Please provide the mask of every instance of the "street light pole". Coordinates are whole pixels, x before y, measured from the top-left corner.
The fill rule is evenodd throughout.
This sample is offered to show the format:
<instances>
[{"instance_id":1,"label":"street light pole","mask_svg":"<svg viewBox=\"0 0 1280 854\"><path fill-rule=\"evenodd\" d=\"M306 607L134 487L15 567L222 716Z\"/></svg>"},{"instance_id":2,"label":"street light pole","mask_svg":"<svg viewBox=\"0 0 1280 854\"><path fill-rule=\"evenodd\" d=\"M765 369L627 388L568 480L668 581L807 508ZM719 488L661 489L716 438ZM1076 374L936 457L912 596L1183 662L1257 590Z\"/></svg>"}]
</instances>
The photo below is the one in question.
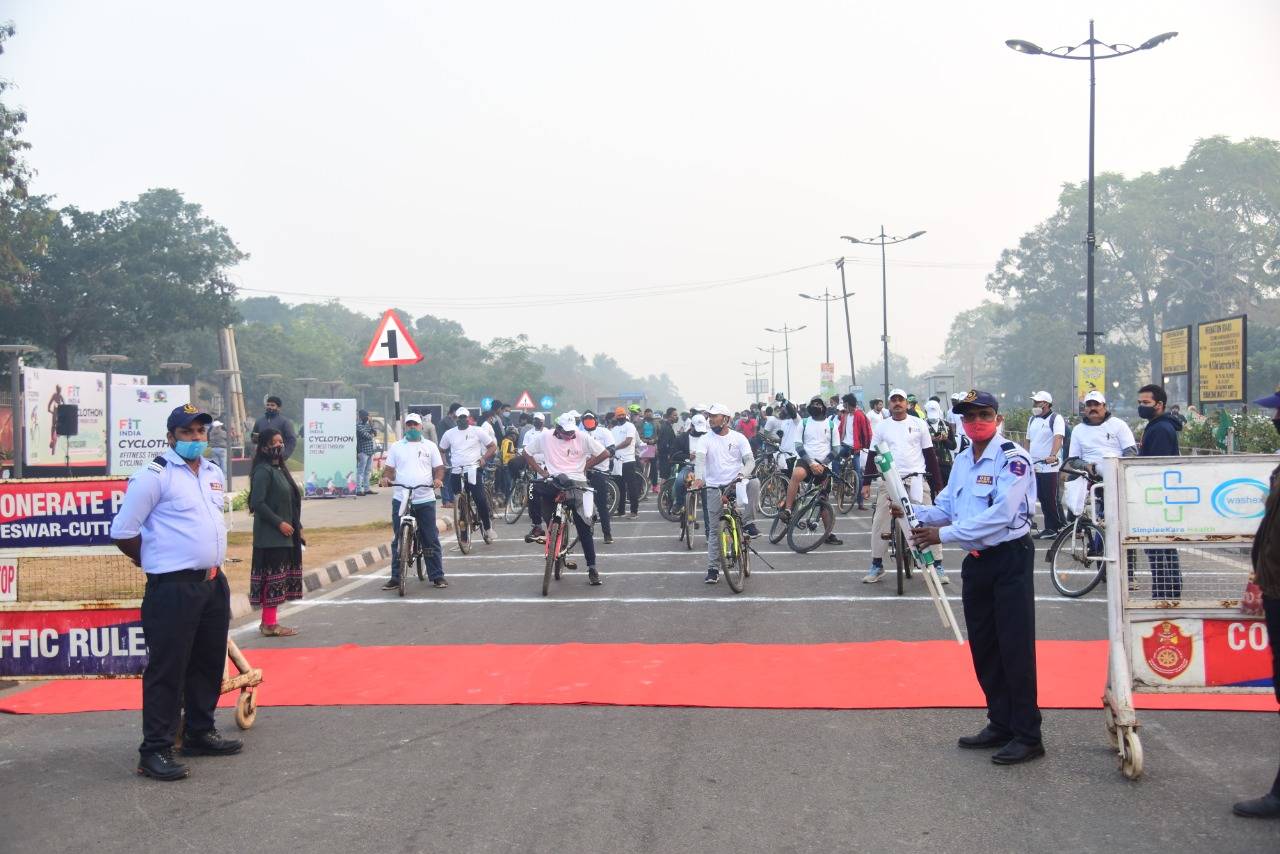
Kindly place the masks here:
<instances>
[{"instance_id":1,"label":"street light pole","mask_svg":"<svg viewBox=\"0 0 1280 854\"><path fill-rule=\"evenodd\" d=\"M776 354L780 352L784 352L784 350L772 345L768 348L757 347L756 349L762 352L770 354L771 358L770 363L770 395L776 394L776 375L775 371L776 365Z\"/></svg>"},{"instance_id":2,"label":"street light pole","mask_svg":"<svg viewBox=\"0 0 1280 854\"><path fill-rule=\"evenodd\" d=\"M858 238L847 235L841 238L856 244L878 245L881 249L882 261L882 309L883 325L882 340L883 344L884 392L884 399L887 403L889 392L889 339L887 325L887 261L885 251L886 245L893 245L917 238L926 233L924 230L918 231L904 237L895 237L886 235L883 224L878 235L868 238Z\"/></svg>"},{"instance_id":3,"label":"street light pole","mask_svg":"<svg viewBox=\"0 0 1280 854\"><path fill-rule=\"evenodd\" d=\"M1086 329L1084 333L1086 354L1095 354L1095 337L1099 335L1095 326L1095 258L1096 242L1095 219L1095 121L1096 61L1116 58L1152 48L1178 35L1176 31L1166 32L1151 38L1137 47L1124 43L1108 44L1095 39L1094 20L1089 21L1089 39L1075 46L1062 46L1047 51L1028 41L1010 38L1005 43L1008 47L1020 53L1089 62L1090 74L1088 153L1088 199L1086 243ZM1085 46L1089 49L1087 55L1074 55ZM1109 51L1101 55L1096 52L1099 46Z\"/></svg>"},{"instance_id":4,"label":"street light pole","mask_svg":"<svg viewBox=\"0 0 1280 854\"><path fill-rule=\"evenodd\" d=\"M823 296L813 296L803 293L798 294L801 298L824 303L825 315L826 345L826 353L825 364L832 364L834 382L834 365L831 358L830 345L829 310L830 304L835 301L840 301L844 304L847 328L848 331L848 310L847 301L850 295L845 293L841 296L831 295L825 286ZM851 332L850 335L850 363L851 379L853 376L853 365L851 341ZM843 289L843 264L837 264L841 267L842 279L842 291Z\"/></svg>"},{"instance_id":5,"label":"street light pole","mask_svg":"<svg viewBox=\"0 0 1280 854\"><path fill-rule=\"evenodd\" d=\"M11 356L10 364L11 378L11 430L13 437L13 478L20 478L24 476L24 433L21 411L21 395L20 376L22 355L36 352L39 348L33 345L21 344L0 344L0 352L7 353Z\"/></svg>"},{"instance_id":6,"label":"street light pole","mask_svg":"<svg viewBox=\"0 0 1280 854\"><path fill-rule=\"evenodd\" d=\"M759 392L758 388L759 376L759 368L767 363L760 361L744 362L742 364L753 369L753 394L756 399L756 403L759 404Z\"/></svg>"},{"instance_id":7,"label":"street light pole","mask_svg":"<svg viewBox=\"0 0 1280 854\"><path fill-rule=\"evenodd\" d=\"M791 381L789 358L789 334L793 332L797 332L807 328L807 324L792 328L784 324L781 329L765 328L765 331L784 335L784 351L786 355L786 373L787 377L786 394L787 400L791 399L790 379Z\"/></svg>"},{"instance_id":8,"label":"street light pole","mask_svg":"<svg viewBox=\"0 0 1280 854\"><path fill-rule=\"evenodd\" d=\"M851 325L849 309L849 299L853 294L847 293L844 268L845 260L842 256L835 264L840 272L843 305L846 324L847 341L850 361L850 392L852 387L857 386L852 344Z\"/></svg>"},{"instance_id":9,"label":"street light pole","mask_svg":"<svg viewBox=\"0 0 1280 854\"><path fill-rule=\"evenodd\" d=\"M94 364L104 364L106 377L106 395L104 417L104 439L107 461L107 473L112 474L112 446L111 437L113 424L112 419L112 385L113 365L128 361L127 356L115 354L96 354L89 357L89 361Z\"/></svg>"}]
</instances>

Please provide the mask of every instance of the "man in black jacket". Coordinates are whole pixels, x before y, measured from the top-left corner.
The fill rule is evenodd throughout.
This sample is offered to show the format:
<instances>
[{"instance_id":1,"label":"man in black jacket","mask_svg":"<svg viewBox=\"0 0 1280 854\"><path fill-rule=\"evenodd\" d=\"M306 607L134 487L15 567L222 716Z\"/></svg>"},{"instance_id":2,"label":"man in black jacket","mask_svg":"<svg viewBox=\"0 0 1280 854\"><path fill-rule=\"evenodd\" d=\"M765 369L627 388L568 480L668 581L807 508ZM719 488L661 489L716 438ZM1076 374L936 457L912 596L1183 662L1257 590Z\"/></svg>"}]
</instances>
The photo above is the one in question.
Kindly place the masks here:
<instances>
[{"instance_id":1,"label":"man in black jacket","mask_svg":"<svg viewBox=\"0 0 1280 854\"><path fill-rule=\"evenodd\" d=\"M251 433L251 439L256 447L259 434L266 429L275 429L281 433L284 443L283 453L285 459L290 458L296 446L297 437L293 424L281 413L282 399L275 395L271 395L266 398L264 415L256 420Z\"/></svg>"},{"instance_id":2,"label":"man in black jacket","mask_svg":"<svg viewBox=\"0 0 1280 854\"><path fill-rule=\"evenodd\" d=\"M1148 457L1179 456L1177 434L1182 428L1181 422L1166 411L1167 395L1164 388L1157 384L1149 384L1140 388L1138 396L1138 415L1147 421L1140 441L1139 456ZM1157 600L1180 600L1182 584L1179 558L1176 549L1146 549L1146 553L1152 574L1152 597Z\"/></svg>"}]
</instances>

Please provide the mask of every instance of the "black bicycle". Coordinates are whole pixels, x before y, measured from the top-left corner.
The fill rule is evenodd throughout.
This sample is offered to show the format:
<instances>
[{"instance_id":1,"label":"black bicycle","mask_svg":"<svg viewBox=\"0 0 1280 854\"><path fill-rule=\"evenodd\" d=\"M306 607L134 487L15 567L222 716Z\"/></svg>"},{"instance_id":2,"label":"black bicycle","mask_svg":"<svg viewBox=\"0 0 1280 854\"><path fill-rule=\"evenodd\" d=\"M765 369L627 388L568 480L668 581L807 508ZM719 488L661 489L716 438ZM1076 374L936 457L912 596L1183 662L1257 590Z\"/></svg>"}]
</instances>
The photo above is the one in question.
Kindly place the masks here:
<instances>
[{"instance_id":1,"label":"black bicycle","mask_svg":"<svg viewBox=\"0 0 1280 854\"><path fill-rule=\"evenodd\" d=\"M569 554L578 542L577 530L572 518L577 512L576 507L590 487L585 481L576 482L564 475L560 475L549 481L558 487L554 510L546 524L546 533L544 549L544 574L542 582L542 596L548 596L552 578L560 580L563 569L576 569L576 563L569 559Z\"/></svg>"}]
</instances>

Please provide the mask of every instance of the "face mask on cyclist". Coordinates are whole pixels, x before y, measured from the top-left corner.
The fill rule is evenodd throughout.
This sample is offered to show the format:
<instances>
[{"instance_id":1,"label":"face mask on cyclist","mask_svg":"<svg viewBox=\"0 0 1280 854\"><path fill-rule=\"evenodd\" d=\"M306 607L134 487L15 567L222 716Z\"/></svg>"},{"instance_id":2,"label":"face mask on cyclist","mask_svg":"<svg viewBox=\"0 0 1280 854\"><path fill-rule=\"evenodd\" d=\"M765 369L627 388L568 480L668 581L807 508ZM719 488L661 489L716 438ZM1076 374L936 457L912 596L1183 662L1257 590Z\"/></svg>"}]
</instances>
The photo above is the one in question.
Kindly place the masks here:
<instances>
[{"instance_id":1,"label":"face mask on cyclist","mask_svg":"<svg viewBox=\"0 0 1280 854\"><path fill-rule=\"evenodd\" d=\"M416 442L421 440L423 436L421 429L411 428L407 428L405 432L405 437L410 441Z\"/></svg>"},{"instance_id":2,"label":"face mask on cyclist","mask_svg":"<svg viewBox=\"0 0 1280 854\"><path fill-rule=\"evenodd\" d=\"M818 420L822 419L826 417L826 409L825 405L816 403L811 403L807 410L811 418Z\"/></svg>"},{"instance_id":3,"label":"face mask on cyclist","mask_svg":"<svg viewBox=\"0 0 1280 854\"><path fill-rule=\"evenodd\" d=\"M584 418L582 422L583 428L589 431L594 431L598 425L597 421L593 418Z\"/></svg>"},{"instance_id":4,"label":"face mask on cyclist","mask_svg":"<svg viewBox=\"0 0 1280 854\"><path fill-rule=\"evenodd\" d=\"M1044 406L1036 405L1038 406L1033 407L1032 411L1035 416L1042 417L1044 416L1046 411Z\"/></svg>"},{"instance_id":5,"label":"face mask on cyclist","mask_svg":"<svg viewBox=\"0 0 1280 854\"><path fill-rule=\"evenodd\" d=\"M469 418L464 416L457 419L456 425L459 430L463 430L467 429L469 425Z\"/></svg>"},{"instance_id":6,"label":"face mask on cyclist","mask_svg":"<svg viewBox=\"0 0 1280 854\"><path fill-rule=\"evenodd\" d=\"M967 436L974 442L982 442L990 440L995 434L998 426L996 420L988 421L974 420L976 421L963 421L963 428Z\"/></svg>"}]
</instances>

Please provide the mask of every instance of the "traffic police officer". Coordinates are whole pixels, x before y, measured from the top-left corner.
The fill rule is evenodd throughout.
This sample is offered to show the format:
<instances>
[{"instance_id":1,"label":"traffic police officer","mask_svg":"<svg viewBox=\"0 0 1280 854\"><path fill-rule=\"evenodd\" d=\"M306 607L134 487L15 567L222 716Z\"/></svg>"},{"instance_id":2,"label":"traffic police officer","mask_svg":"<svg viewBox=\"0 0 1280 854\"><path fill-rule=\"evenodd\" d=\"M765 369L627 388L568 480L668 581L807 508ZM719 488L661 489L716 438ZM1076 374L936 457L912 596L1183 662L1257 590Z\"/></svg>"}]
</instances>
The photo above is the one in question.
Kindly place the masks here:
<instances>
[{"instance_id":1,"label":"traffic police officer","mask_svg":"<svg viewBox=\"0 0 1280 854\"><path fill-rule=\"evenodd\" d=\"M180 709L186 709L183 755L228 755L240 751L243 742L221 737L214 725L214 711L219 697L226 654L230 610L228 582L219 569L226 555L226 529L223 519L224 479L220 468L203 458L211 416L189 404L173 409L166 424L169 449L133 476L109 533L118 548L148 575L140 614L149 658L143 677L143 736L137 773L167 782L188 776L188 768L173 758Z\"/></svg>"},{"instance_id":2,"label":"traffic police officer","mask_svg":"<svg viewBox=\"0 0 1280 854\"><path fill-rule=\"evenodd\" d=\"M971 390L952 406L972 444L956 456L948 484L937 497L935 506L914 506L916 516L924 526L912 533L916 546L955 544L969 552L962 564L962 600L975 672L987 700L988 724L978 735L959 738L960 748L1002 748L991 757L996 764L1012 765L1038 758L1045 753L1041 738L1041 715L1037 702L1033 572L1035 550L1029 533L1036 500L1036 481L1030 457L1019 445L996 437L1003 417L998 414L998 399L988 392Z\"/></svg>"}]
</instances>

